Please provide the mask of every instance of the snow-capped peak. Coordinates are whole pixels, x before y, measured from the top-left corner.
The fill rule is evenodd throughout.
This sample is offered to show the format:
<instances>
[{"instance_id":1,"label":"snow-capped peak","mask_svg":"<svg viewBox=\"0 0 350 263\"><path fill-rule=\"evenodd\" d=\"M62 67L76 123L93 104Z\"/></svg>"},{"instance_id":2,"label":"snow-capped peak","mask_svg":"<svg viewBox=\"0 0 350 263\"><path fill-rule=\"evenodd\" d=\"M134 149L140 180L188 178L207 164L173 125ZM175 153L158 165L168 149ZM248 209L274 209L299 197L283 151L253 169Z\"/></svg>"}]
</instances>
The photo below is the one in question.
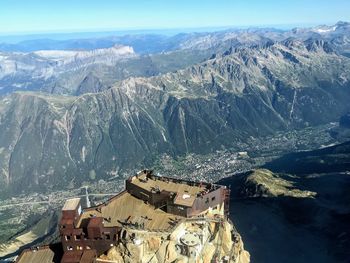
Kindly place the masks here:
<instances>
[{"instance_id":1,"label":"snow-capped peak","mask_svg":"<svg viewBox=\"0 0 350 263\"><path fill-rule=\"evenodd\" d=\"M337 26L334 26L330 27L319 27L314 30L314 32L320 33L322 34L326 33L333 32L337 29Z\"/></svg>"},{"instance_id":2,"label":"snow-capped peak","mask_svg":"<svg viewBox=\"0 0 350 263\"><path fill-rule=\"evenodd\" d=\"M114 46L110 48L99 49L89 50L82 50L84 51L78 50L44 50L32 52L35 54L41 57L54 60L63 60L71 58L86 58L98 55L102 55L119 56L117 57L123 56L127 56L134 55L135 53L132 47L128 46L114 45L116 46Z\"/></svg>"}]
</instances>

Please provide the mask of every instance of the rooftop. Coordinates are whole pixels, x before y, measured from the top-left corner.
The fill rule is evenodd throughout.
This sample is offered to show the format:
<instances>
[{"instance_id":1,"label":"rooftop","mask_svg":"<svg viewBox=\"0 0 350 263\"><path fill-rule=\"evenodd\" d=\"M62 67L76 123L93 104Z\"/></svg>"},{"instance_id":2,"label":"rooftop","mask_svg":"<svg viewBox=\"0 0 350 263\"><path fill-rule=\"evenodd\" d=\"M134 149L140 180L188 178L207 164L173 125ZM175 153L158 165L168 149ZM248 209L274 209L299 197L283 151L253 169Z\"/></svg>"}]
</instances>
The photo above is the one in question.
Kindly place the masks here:
<instances>
[{"instance_id":1,"label":"rooftop","mask_svg":"<svg viewBox=\"0 0 350 263\"><path fill-rule=\"evenodd\" d=\"M75 210L79 204L80 202L80 198L72 198L74 199L70 199L66 200L66 201L62 209L64 211L68 211Z\"/></svg>"},{"instance_id":2,"label":"rooftop","mask_svg":"<svg viewBox=\"0 0 350 263\"><path fill-rule=\"evenodd\" d=\"M196 198L196 196L187 194L188 193L182 192L178 192L175 198L174 203L174 204L188 207L192 207L194 202Z\"/></svg>"},{"instance_id":3,"label":"rooftop","mask_svg":"<svg viewBox=\"0 0 350 263\"><path fill-rule=\"evenodd\" d=\"M188 195L196 197L200 193L206 190L206 184L195 183L167 177L161 177L152 175L147 177L147 173L142 172L135 176L131 178L131 182L136 185L148 191L163 191L179 193L185 193Z\"/></svg>"},{"instance_id":4,"label":"rooftop","mask_svg":"<svg viewBox=\"0 0 350 263\"><path fill-rule=\"evenodd\" d=\"M156 209L152 206L124 191L106 203L98 206L97 207L84 210L78 223L78 227L84 227L88 222L87 218L104 217L104 227L112 227L117 226L121 227L125 224L134 224L143 225L143 228L149 230L161 230L165 231L172 228L176 222L183 217L177 216L167 213L160 209Z\"/></svg>"},{"instance_id":5,"label":"rooftop","mask_svg":"<svg viewBox=\"0 0 350 263\"><path fill-rule=\"evenodd\" d=\"M36 249L30 249L24 250L20 256L17 259L16 263L58 263L60 262L60 258L62 254L62 249L60 245L52 245L48 246L44 246Z\"/></svg>"},{"instance_id":6,"label":"rooftop","mask_svg":"<svg viewBox=\"0 0 350 263\"><path fill-rule=\"evenodd\" d=\"M76 263L74 262L87 263L92 263L94 258L95 258L96 252L95 250L86 250L84 251L69 251L64 254L62 258L62 261L67 263L69 262ZM37 263L39 263L38 261Z\"/></svg>"}]
</instances>

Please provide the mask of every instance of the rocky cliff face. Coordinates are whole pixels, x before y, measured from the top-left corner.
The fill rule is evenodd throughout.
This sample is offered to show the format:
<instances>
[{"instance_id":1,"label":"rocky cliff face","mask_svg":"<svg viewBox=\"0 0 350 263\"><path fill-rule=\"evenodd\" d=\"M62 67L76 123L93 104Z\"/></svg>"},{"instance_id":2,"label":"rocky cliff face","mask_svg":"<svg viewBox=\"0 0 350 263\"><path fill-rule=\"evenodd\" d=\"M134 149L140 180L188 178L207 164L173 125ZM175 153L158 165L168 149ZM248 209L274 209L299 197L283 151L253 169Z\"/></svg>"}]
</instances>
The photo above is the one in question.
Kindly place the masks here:
<instances>
[{"instance_id":1,"label":"rocky cliff face","mask_svg":"<svg viewBox=\"0 0 350 263\"><path fill-rule=\"evenodd\" d=\"M69 183L78 184L88 179L115 177L120 170L139 164L149 164L158 154L167 153L174 155L192 152L205 153L224 147L230 147L247 136L255 136L269 134L279 130L302 127L323 123L337 119L340 114L349 110L350 86L346 73L350 68L350 59L335 53L327 48L325 42L319 41L308 43L297 41L292 41L283 44L279 43L259 47L232 49L212 59L186 69L150 78L131 78L118 82L110 89L94 94L86 94L78 97L54 96L35 93L15 93L1 99L0 110L0 155L2 188L14 193L20 191L49 189L53 187L61 187ZM93 77L84 80L90 88L98 91L101 87L99 82Z\"/></svg>"},{"instance_id":2,"label":"rocky cliff face","mask_svg":"<svg viewBox=\"0 0 350 263\"><path fill-rule=\"evenodd\" d=\"M113 66L119 62L128 59L135 58L136 55L131 47L125 46L116 46L106 49L99 49L88 51L70 51L48 50L38 51L31 53L8 53L0 52L0 81L1 93L9 93L16 90L39 90L49 92L69 94L72 87L67 87L67 82L74 86L78 85L78 82L84 78L82 71L86 71L90 67L109 67ZM65 81L56 81L63 78L64 75ZM69 76L74 72L74 76Z\"/></svg>"},{"instance_id":3,"label":"rocky cliff face","mask_svg":"<svg viewBox=\"0 0 350 263\"><path fill-rule=\"evenodd\" d=\"M0 52L0 95L7 94L17 91L40 91L48 93L70 95L80 95L84 93L94 93L108 88L116 81L136 76L152 76L182 68L199 62L210 57L212 51L177 51L168 53L149 55L140 55L135 53L132 47L116 45L110 48L89 50L47 50L37 51L30 53L10 53ZM91 79L99 83L99 89L91 88Z\"/></svg>"},{"instance_id":4,"label":"rocky cliff face","mask_svg":"<svg viewBox=\"0 0 350 263\"><path fill-rule=\"evenodd\" d=\"M250 255L244 248L242 239L231 223L226 220L222 223L208 222L192 220L192 223L183 223L179 226L171 233L153 233L130 230L126 236L119 245L111 248L106 255L99 256L101 260L107 260L120 263L145 262L159 263L162 262L168 263L172 262L193 263L207 263L215 261L222 261L236 263L250 263ZM189 246L185 244L187 239L192 242Z\"/></svg>"}]
</instances>

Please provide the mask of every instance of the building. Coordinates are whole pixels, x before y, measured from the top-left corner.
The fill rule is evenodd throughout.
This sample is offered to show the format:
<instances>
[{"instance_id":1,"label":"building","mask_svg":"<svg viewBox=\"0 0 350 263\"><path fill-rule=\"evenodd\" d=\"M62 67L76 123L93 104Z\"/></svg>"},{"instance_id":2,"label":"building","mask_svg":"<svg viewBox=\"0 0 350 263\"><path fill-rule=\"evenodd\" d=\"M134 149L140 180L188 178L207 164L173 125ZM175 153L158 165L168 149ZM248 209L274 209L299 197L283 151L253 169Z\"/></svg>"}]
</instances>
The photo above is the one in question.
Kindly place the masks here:
<instances>
[{"instance_id":1,"label":"building","mask_svg":"<svg viewBox=\"0 0 350 263\"><path fill-rule=\"evenodd\" d=\"M197 216L208 211L208 209L225 209L225 214L228 214L229 204L229 193L228 189L218 185L200 182L195 182L173 178L156 176L150 171L144 171L130 178L126 182L126 190L132 195L148 203L156 208L160 208L168 213L185 217Z\"/></svg>"},{"instance_id":2,"label":"building","mask_svg":"<svg viewBox=\"0 0 350 263\"><path fill-rule=\"evenodd\" d=\"M55 263L59 263L63 255L63 253L62 248L60 244L54 244L54 245L38 247L34 247L30 249L24 250L18 257L16 262L27 263Z\"/></svg>"},{"instance_id":3,"label":"building","mask_svg":"<svg viewBox=\"0 0 350 263\"><path fill-rule=\"evenodd\" d=\"M138 233L156 232L165 237L171 234L177 226L189 219L196 218L200 219L209 216L225 218L228 214L229 208L229 189L219 185L201 182L195 182L173 178L156 176L150 170L145 170L126 180L125 185L125 190L104 203L94 207L83 209L79 198L67 200L62 209L62 215L59 225L63 255L58 263L88 263L97 262L97 258L106 253L113 247L129 237L136 244L141 241L136 237ZM17 263L23 263L23 254L18 258ZM27 251L23 253L27 258L31 251ZM195 235L197 243L199 237ZM185 239L192 236L186 235ZM56 262L50 260L46 262Z\"/></svg>"}]
</instances>

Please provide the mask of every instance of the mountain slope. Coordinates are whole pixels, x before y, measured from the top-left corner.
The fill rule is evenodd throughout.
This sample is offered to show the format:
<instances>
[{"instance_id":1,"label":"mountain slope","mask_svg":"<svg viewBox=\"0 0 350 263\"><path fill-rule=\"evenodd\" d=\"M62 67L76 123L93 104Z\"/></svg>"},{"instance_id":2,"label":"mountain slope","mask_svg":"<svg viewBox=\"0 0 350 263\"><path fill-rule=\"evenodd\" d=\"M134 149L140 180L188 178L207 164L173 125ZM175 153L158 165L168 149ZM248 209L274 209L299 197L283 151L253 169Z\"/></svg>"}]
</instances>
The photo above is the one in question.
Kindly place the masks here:
<instances>
[{"instance_id":1,"label":"mountain slope","mask_svg":"<svg viewBox=\"0 0 350 263\"><path fill-rule=\"evenodd\" d=\"M277 172L296 173L298 174L303 173L307 174L316 173L338 172L350 170L350 142L345 142L345 143L338 145L317 150L304 152L292 153L284 156L278 159L273 162L266 165L266 168L270 169Z\"/></svg>"},{"instance_id":2,"label":"mountain slope","mask_svg":"<svg viewBox=\"0 0 350 263\"><path fill-rule=\"evenodd\" d=\"M287 43L276 43L260 47L232 49L212 59L186 69L150 78L131 78L118 82L110 89L94 94L86 94L78 97L54 96L35 93L15 93L3 98L0 105L0 128L3 132L0 136L0 154L2 187L10 193L31 190L43 190L53 187L59 188L70 183L78 185L83 181L116 176L121 170L151 163L159 154L166 153L173 155L191 153L207 153L217 149L233 146L237 141L252 136L271 134L279 130L290 129L334 121L344 112L349 110L350 86L346 73L350 68L350 59L335 53L327 47L327 43L322 41L308 42L291 41ZM98 80L85 80L94 88L99 89Z\"/></svg>"},{"instance_id":3,"label":"mountain slope","mask_svg":"<svg viewBox=\"0 0 350 263\"><path fill-rule=\"evenodd\" d=\"M350 256L348 249L350 242L350 195L348 190L350 186L349 165L350 148L348 143L319 150L289 154L267 165L273 172L266 170L258 170L224 179L219 183L231 186L231 217L245 241L245 245L250 252L253 261L262 262L347 262ZM289 173L278 173L283 170ZM300 165L305 162L309 165ZM327 169L323 170L328 162Z\"/></svg>"},{"instance_id":4,"label":"mountain slope","mask_svg":"<svg viewBox=\"0 0 350 263\"><path fill-rule=\"evenodd\" d=\"M108 88L117 81L132 77L142 76L146 77L177 70L202 61L208 59L212 54L212 50L194 51L189 51L185 50L153 55L139 55L135 53L131 47L123 46L115 46L110 48L87 51L57 50L43 50L30 53L0 53L0 95L22 90L27 91L40 91L48 93L70 95L78 95L84 93L100 91L92 89L86 79L94 78L96 82L100 83L103 90Z\"/></svg>"},{"instance_id":5,"label":"mountain slope","mask_svg":"<svg viewBox=\"0 0 350 263\"><path fill-rule=\"evenodd\" d=\"M117 36L93 39L79 39L63 41L44 40L30 41L11 46L0 45L0 95L22 90L31 91L40 91L57 94L78 95L85 89L87 93L93 91L85 79L94 76L104 90L109 88L114 82L132 77L148 77L175 71L217 56L231 52L237 48L245 48L268 46L275 42L285 43L289 48L292 43L307 41L307 49L318 49L316 42L323 43L325 52L333 51L349 57L350 51L350 23L340 22L331 26L322 26L311 28L298 28L291 30L281 30L268 28L234 29L216 32L190 33L172 36L150 35L133 35L121 37Z\"/></svg>"}]
</instances>

